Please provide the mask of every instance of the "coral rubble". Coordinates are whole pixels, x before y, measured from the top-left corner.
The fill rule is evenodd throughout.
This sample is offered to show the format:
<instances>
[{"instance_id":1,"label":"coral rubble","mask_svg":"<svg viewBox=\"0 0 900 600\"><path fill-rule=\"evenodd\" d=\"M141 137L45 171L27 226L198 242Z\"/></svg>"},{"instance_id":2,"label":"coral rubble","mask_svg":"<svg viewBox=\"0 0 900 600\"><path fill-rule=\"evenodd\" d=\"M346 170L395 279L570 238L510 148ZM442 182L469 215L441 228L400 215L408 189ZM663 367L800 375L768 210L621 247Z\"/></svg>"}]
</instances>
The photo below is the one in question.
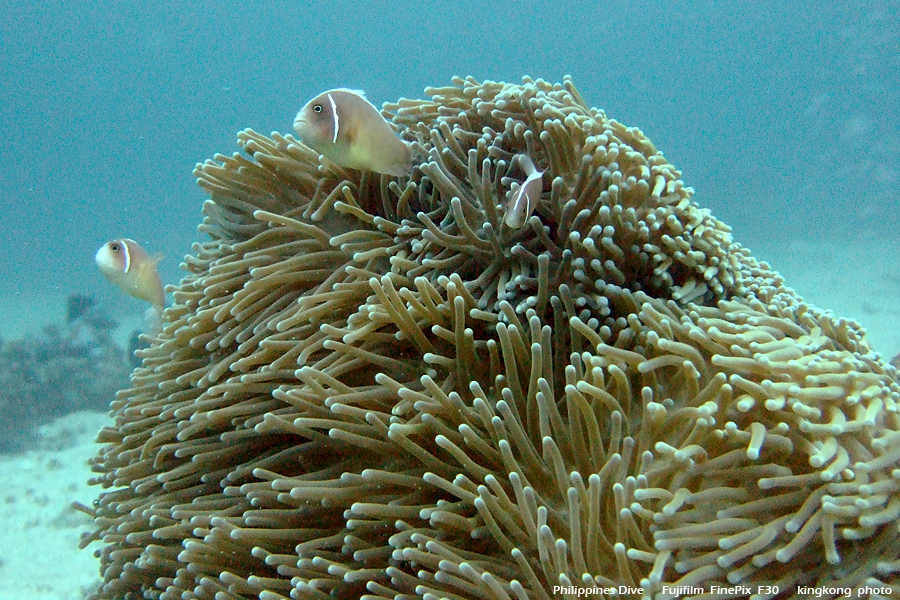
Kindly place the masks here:
<instances>
[{"instance_id":1,"label":"coral rubble","mask_svg":"<svg viewBox=\"0 0 900 600\"><path fill-rule=\"evenodd\" d=\"M116 324L105 316L90 296L74 294L68 298L66 321L63 326L49 325L36 334L15 341L0 341L0 452L20 451L32 446L34 428L60 416L80 410L107 410L115 392L126 384L131 367L122 348L117 345L110 332Z\"/></svg>"}]
</instances>

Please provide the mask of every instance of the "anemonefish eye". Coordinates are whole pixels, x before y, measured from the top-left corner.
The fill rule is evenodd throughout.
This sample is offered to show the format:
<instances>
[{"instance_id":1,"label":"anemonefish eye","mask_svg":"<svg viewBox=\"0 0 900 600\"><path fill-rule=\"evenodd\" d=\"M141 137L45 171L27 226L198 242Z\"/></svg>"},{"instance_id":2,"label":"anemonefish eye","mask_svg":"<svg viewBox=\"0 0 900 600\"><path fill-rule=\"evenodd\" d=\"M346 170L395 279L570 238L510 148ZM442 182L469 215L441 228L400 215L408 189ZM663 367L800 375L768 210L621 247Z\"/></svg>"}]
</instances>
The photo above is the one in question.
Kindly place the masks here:
<instances>
[{"instance_id":1,"label":"anemonefish eye","mask_svg":"<svg viewBox=\"0 0 900 600\"><path fill-rule=\"evenodd\" d=\"M313 106L313 108L314 112L319 113L321 113L323 109L323 107L321 104L317 104Z\"/></svg>"},{"instance_id":2,"label":"anemonefish eye","mask_svg":"<svg viewBox=\"0 0 900 600\"><path fill-rule=\"evenodd\" d=\"M117 252L120 251L120 247L119 244L115 243L111 244L110 243L110 248L113 252Z\"/></svg>"}]
</instances>

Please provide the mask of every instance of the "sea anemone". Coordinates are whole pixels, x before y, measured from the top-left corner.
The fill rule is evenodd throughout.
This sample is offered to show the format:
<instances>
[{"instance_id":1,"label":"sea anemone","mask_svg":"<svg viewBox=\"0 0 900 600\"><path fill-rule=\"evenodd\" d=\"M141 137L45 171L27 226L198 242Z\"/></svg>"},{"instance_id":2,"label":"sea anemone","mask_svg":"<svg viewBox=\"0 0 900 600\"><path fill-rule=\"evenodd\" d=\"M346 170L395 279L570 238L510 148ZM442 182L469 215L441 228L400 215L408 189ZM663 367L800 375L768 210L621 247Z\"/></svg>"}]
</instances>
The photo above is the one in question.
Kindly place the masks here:
<instances>
[{"instance_id":1,"label":"sea anemone","mask_svg":"<svg viewBox=\"0 0 900 600\"><path fill-rule=\"evenodd\" d=\"M760 597L791 595L798 585L883 586L898 594L900 489L900 390L892 369L870 350L858 325L807 305L767 266L731 240L729 228L696 204L678 172L639 130L622 125L585 103L568 79L559 85L527 79L520 85L457 79L448 87L425 90L432 100L400 100L384 113L418 158L409 179L341 169L288 136L240 132L241 153L197 165L195 175L208 196L200 229L210 240L195 244L164 326L112 407L116 422L98 436L104 446L92 465L106 490L91 509L97 527L83 541L99 540L103 579L96 599L460 598L546 598L580 594L576 588L626 586L645 598L697 596L690 586L771 586ZM543 188L532 213L518 229L504 223L509 197L527 178L517 156L526 155L543 174Z\"/></svg>"}]
</instances>

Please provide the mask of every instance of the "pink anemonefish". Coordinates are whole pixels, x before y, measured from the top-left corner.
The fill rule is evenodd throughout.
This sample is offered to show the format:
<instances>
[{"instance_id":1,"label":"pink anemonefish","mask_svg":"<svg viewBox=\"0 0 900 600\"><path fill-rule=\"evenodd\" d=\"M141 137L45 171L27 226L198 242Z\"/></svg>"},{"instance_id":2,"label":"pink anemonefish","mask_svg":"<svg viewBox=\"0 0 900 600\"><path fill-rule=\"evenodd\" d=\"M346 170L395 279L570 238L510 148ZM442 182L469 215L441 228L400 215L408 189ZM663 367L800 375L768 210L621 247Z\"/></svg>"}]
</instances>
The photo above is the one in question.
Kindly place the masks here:
<instances>
[{"instance_id":1,"label":"pink anemonefish","mask_svg":"<svg viewBox=\"0 0 900 600\"><path fill-rule=\"evenodd\" d=\"M152 257L136 242L130 239L123 238L107 242L96 252L95 261L102 275L109 281L130 295L149 302L160 316L165 306L165 294L162 282L158 274L156 266L161 256Z\"/></svg>"},{"instance_id":2,"label":"pink anemonefish","mask_svg":"<svg viewBox=\"0 0 900 600\"><path fill-rule=\"evenodd\" d=\"M515 191L510 193L505 212L504 223L512 229L519 229L529 219L536 207L540 196L543 190L543 171L538 171L530 157L521 153L517 157L527 178Z\"/></svg>"},{"instance_id":3,"label":"pink anemonefish","mask_svg":"<svg viewBox=\"0 0 900 600\"><path fill-rule=\"evenodd\" d=\"M312 99L302 108L294 119L293 126L302 142L341 167L370 171L397 176L408 175L412 166L410 146L398 138L391 127L375 106L366 99L363 92L341 88L324 92Z\"/></svg>"}]
</instances>

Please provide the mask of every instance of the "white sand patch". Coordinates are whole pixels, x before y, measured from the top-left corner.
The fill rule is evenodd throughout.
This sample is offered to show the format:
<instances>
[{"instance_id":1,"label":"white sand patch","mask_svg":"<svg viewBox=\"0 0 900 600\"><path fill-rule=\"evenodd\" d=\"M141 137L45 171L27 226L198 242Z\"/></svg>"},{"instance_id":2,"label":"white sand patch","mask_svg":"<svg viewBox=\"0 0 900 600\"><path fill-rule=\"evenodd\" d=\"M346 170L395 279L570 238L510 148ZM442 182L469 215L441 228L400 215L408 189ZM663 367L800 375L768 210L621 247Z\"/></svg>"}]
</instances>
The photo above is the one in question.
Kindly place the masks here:
<instances>
[{"instance_id":1,"label":"white sand patch","mask_svg":"<svg viewBox=\"0 0 900 600\"><path fill-rule=\"evenodd\" d=\"M38 445L44 449L28 451L18 456L0 456L0 479L3 483L0 502L0 600L46 599L51 600L81 600L99 581L99 562L92 554L98 543L84 550L78 549L81 533L88 530L91 524L91 517L70 507L72 500L90 506L99 491L98 487L89 487L86 482L91 475L87 462L100 448L94 442L97 431L112 420L107 414L82 412L68 415L40 428Z\"/></svg>"}]
</instances>

